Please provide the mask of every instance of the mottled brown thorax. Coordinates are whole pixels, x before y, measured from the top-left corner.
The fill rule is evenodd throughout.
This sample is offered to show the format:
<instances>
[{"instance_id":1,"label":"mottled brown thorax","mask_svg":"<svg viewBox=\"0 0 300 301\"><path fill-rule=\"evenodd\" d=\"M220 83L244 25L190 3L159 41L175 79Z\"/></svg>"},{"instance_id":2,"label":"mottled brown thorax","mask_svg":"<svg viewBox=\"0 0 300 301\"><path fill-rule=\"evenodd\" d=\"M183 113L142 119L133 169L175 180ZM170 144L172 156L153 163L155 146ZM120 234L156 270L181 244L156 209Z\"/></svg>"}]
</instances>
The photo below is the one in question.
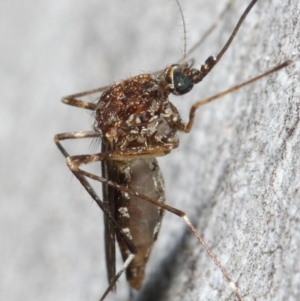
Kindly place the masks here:
<instances>
[{"instance_id":1,"label":"mottled brown thorax","mask_svg":"<svg viewBox=\"0 0 300 301\"><path fill-rule=\"evenodd\" d=\"M101 135L111 142L116 148L121 149L128 147L155 145L164 143L169 139L175 138L177 140L176 131L182 129L182 124L180 116L176 108L169 102L168 98L169 92L155 76L150 74L142 74L115 84L106 90L102 95L98 103L96 111L96 122L94 128L97 128Z\"/></svg>"}]
</instances>

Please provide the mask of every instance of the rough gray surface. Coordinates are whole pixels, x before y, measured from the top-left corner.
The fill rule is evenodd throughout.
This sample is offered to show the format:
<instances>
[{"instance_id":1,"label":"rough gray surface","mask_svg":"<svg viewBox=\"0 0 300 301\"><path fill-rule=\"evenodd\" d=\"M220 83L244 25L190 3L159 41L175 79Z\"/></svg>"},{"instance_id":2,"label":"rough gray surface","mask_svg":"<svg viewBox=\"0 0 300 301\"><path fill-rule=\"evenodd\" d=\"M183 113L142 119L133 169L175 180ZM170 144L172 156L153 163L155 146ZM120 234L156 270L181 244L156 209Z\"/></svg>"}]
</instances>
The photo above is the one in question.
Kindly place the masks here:
<instances>
[{"instance_id":1,"label":"rough gray surface","mask_svg":"<svg viewBox=\"0 0 300 301\"><path fill-rule=\"evenodd\" d=\"M52 140L55 133L89 129L92 120L86 111L62 105L59 101L61 96L107 84L144 71L156 71L177 60L182 50L182 29L177 8L172 0L130 1L115 0L109 1L25 1L13 1L0 3L1 25L1 83L0 137L1 141L0 266L0 300L97 300L106 287L106 275L103 254L102 214L68 171ZM197 228L232 277L237 283L244 300L298 300L300 293L300 275L299 252L300 247L299 204L300 163L298 159L300 134L299 119L299 62L293 66L199 110L195 127L190 135L181 134L181 146L171 154L160 160L166 181L169 204L184 210L197 224ZM260 73L299 52L299 3L295 0L289 1L260 1L250 14L231 48L211 74L187 96L174 99L186 120L189 106L194 101L213 94ZM222 275L179 218L166 214L161 233L152 255L144 287L136 300L235 300ZM192 45L221 11L225 1L182 1L188 28L188 45ZM248 2L236 0L216 31L194 55L197 65L219 50ZM65 143L73 154L89 152L90 143ZM110 295L106 300L126 300L127 288L123 278L116 296Z\"/></svg>"}]
</instances>

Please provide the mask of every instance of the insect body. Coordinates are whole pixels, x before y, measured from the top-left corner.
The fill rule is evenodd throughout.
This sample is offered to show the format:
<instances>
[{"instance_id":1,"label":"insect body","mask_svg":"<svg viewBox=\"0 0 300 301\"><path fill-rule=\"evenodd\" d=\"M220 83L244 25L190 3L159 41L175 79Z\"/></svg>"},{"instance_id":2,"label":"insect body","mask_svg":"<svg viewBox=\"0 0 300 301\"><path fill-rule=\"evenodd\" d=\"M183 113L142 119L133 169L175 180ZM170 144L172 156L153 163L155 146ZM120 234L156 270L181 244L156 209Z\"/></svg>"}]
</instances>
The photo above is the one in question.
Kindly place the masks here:
<instances>
[{"instance_id":1,"label":"insect body","mask_svg":"<svg viewBox=\"0 0 300 301\"><path fill-rule=\"evenodd\" d=\"M95 111L95 120L94 128L99 134L103 142L102 152L120 152L119 160L113 161L106 161L102 166L102 173L104 177L129 189L144 194L160 203L165 203L163 178L161 174L155 157L167 153L172 149L178 146L178 138L176 134L177 130L183 130L185 126L177 110L168 100L168 96L173 89L178 94L180 89L187 91L193 85L191 75L200 74L196 69L192 74L189 69L178 66L173 66L166 69L164 73L158 76L147 74L140 75L120 82L107 89L102 95ZM115 213L115 218L125 234L129 237L137 249L137 254L126 270L127 278L132 288L137 289L141 287L144 276L144 269L154 242L157 237L163 213L162 208L143 201L138 197L115 189L111 187L105 187L103 197L109 210ZM115 259L113 239L106 240L106 250L107 262L111 263L108 267L110 281L115 276L114 263ZM124 261L130 252L121 234L117 231L117 237ZM114 230L108 219L105 224L107 232L113 237ZM126 158L121 151L126 149L127 153ZM183 70L190 73L184 75Z\"/></svg>"},{"instance_id":2,"label":"insect body","mask_svg":"<svg viewBox=\"0 0 300 301\"><path fill-rule=\"evenodd\" d=\"M199 69L193 68L185 62L169 66L163 71L156 74L143 74L127 79L108 87L69 96L63 99L64 103L94 111L94 121L93 131L58 134L55 138L55 142L60 150L67 159L67 163L70 169L103 211L105 216L105 244L109 285L101 300L111 291L122 272L126 270L127 278L131 287L138 290L141 286L144 278L144 270L154 242L157 237L163 214L165 209L183 218L183 219L224 275L239 300L241 298L234 283L188 219L184 212L165 204L164 187L164 182L155 157L166 155L179 145L178 131L189 132L192 128L196 110L200 106L207 103L289 65L291 61L286 62L259 76L212 97L195 103L191 108L189 120L187 124L183 122L175 106L169 101L168 97L171 93L175 95L182 95L187 93L208 74L226 51L247 14L257 1L253 0L247 8L238 23L227 43L216 57L210 56ZM66 139L95 138L101 137L102 149L100 153L74 156L70 156L59 142ZM102 161L102 178L80 169L80 165ZM115 263L115 238L118 241L124 262L122 270L116 274ZM86 178L101 181L104 185L102 202L88 182ZM104 91L96 104L82 101L77 98L83 96Z\"/></svg>"}]
</instances>

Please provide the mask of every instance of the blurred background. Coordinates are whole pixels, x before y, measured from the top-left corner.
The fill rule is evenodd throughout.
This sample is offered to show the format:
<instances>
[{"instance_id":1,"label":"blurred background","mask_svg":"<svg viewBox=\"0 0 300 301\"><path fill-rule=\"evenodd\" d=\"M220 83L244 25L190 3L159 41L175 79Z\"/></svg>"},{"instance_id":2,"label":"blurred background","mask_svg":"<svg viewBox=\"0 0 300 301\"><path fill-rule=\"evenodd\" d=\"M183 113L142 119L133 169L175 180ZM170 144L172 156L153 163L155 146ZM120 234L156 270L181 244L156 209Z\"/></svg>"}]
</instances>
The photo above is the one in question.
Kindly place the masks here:
<instances>
[{"instance_id":1,"label":"blurred background","mask_svg":"<svg viewBox=\"0 0 300 301\"><path fill-rule=\"evenodd\" d=\"M104 254L102 213L67 168L65 161L53 141L54 134L71 131L90 130L93 120L87 111L62 104L59 99L63 96L107 85L140 73L157 71L176 61L182 56L184 44L182 22L175 0L140 1L136 0L39 1L35 0L23 1L14 0L0 2L1 37L0 76L1 87L0 114L1 167L0 172L0 300L44 300L97 300L107 287ZM166 183L168 204L183 210L197 222L202 232L208 222L213 225L210 232L206 234L211 247L216 247L217 241L227 236L221 230L232 232L235 230L214 228L221 224L229 205L222 216L216 217L211 209L218 201L216 194L222 199L237 189L223 183L240 144L236 137L250 140L243 131L255 112L248 97L262 94L271 97L265 81L238 93L219 102L202 108L194 129L190 135L181 134L181 147L160 160ZM291 37L299 21L288 17L299 5L295 1L287 7L279 1L261 1L249 16L235 42L211 75L189 95L173 100L187 121L188 110L193 102L229 87L235 83L245 80L296 54L299 48L289 46L296 40ZM179 270L187 256L195 260L182 268L181 282L190 285L171 289L172 294L167 298L158 293L155 300L183 300L222 300L230 295L226 282L202 249L187 232L183 222L179 218L166 214L162 229L147 269L147 280L139 300L145 300L149 291L170 289L169 281L179 272L165 267L175 263ZM186 19L188 48L195 44L226 6L226 1L181 0L183 12ZM199 66L211 54L218 53L249 1L235 1L216 30L202 46L194 52L195 66ZM64 144L71 154L82 154L91 152L91 141L69 141ZM240 239L234 238L224 243L216 251L226 263L234 250L232 242ZM126 300L128 290L124 276L120 282L116 295L110 295L107 300ZM279 86L292 85L293 79L283 71ZM161 285L149 286L147 291L147 283L154 278L161 279ZM203 261L200 269L208 268L202 275L197 268L198 259ZM252 283L247 292L256 291L256 284ZM239 264L246 262L239 252ZM287 99L293 89L280 97ZM101 194L101 186L96 182L95 186ZM197 284L191 284L190 279L197 279ZM192 247L186 243L190 240L194 242ZM239 180L239 173L232 175ZM229 252L219 251L228 247ZM101 170L96 165L94 171ZM193 292L184 297L187 291Z\"/></svg>"}]
</instances>

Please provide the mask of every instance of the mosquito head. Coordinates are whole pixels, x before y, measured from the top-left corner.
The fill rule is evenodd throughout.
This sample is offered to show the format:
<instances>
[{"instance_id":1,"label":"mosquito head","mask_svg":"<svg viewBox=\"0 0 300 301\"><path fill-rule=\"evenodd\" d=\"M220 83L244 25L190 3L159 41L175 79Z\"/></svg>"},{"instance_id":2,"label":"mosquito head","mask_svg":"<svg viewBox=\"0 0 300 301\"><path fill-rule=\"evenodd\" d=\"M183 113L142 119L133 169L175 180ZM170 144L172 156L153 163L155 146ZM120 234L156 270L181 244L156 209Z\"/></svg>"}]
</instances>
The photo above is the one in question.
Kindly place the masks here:
<instances>
[{"instance_id":1,"label":"mosquito head","mask_svg":"<svg viewBox=\"0 0 300 301\"><path fill-rule=\"evenodd\" d=\"M175 64L170 66L166 68L165 73L165 78L166 84L170 92L171 93L175 95L183 95L189 92L193 88L194 84L199 82L199 77L201 73L200 70L195 69L190 67L187 63L182 63L184 64Z\"/></svg>"}]
</instances>

